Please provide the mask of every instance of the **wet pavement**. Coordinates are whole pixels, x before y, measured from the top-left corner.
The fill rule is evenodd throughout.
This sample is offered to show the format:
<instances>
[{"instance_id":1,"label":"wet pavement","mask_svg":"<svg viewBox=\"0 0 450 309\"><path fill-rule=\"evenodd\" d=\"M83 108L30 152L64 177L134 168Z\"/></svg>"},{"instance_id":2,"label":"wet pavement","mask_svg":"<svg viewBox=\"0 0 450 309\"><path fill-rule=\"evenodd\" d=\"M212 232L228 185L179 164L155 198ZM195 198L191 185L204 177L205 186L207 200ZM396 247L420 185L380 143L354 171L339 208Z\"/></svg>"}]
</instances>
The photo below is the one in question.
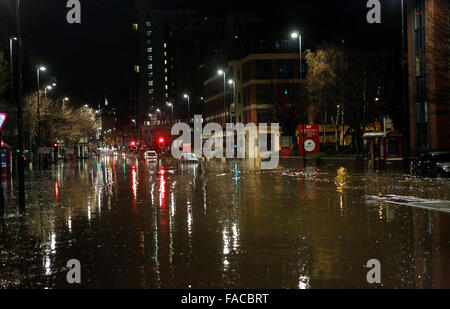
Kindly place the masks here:
<instances>
[{"instance_id":1,"label":"wet pavement","mask_svg":"<svg viewBox=\"0 0 450 309\"><path fill-rule=\"evenodd\" d=\"M358 161L342 160L325 160L318 166L312 161L304 168L301 160L291 159L282 161L276 170L261 170L251 161L210 161L192 165L180 165L176 160L150 164L140 159L105 156L100 159L61 164L50 170L28 172L27 212L20 216L14 201L7 205L5 219L0 222L0 287L9 288L228 288L450 288L450 215L441 204L450 201L450 180L411 177L396 170L378 173L362 172ZM66 282L66 262L77 258L81 263L81 285L71 285ZM365 280L369 268L363 267L372 258L381 262L381 284L370 284ZM420 207L424 202L428 208Z\"/></svg>"}]
</instances>

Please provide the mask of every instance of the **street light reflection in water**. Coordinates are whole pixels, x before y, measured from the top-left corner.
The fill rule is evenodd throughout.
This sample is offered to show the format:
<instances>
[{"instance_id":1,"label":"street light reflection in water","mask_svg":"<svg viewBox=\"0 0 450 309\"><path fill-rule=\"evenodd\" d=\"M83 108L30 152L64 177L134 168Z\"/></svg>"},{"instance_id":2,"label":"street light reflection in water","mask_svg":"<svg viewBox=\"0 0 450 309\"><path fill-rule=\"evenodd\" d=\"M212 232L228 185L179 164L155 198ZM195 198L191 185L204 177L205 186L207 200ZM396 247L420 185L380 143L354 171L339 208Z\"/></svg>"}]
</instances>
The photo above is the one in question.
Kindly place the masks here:
<instances>
[{"instance_id":1,"label":"street light reflection in water","mask_svg":"<svg viewBox=\"0 0 450 309\"><path fill-rule=\"evenodd\" d=\"M9 216L5 223L4 241L0 243L2 272L1 287L67 287L64 270L68 259L81 260L84 273L82 287L231 288L340 288L344 287L367 288L364 265L369 255L382 261L384 287L449 287L450 270L447 262L450 257L450 214L410 207L391 205L365 198L380 192L449 200L448 180L424 179L395 174L375 174L362 172L352 163L322 163L320 170L313 166L303 169L301 160L283 161L277 170L263 171L243 161L232 162L206 161L193 166L181 166L173 161L145 165L142 161L126 158L103 158L98 161L66 164L58 170L33 171L27 184L30 194L30 205L21 230L17 217ZM22 264L12 263L20 251ZM6 243L14 244L11 248L4 249Z\"/></svg>"}]
</instances>

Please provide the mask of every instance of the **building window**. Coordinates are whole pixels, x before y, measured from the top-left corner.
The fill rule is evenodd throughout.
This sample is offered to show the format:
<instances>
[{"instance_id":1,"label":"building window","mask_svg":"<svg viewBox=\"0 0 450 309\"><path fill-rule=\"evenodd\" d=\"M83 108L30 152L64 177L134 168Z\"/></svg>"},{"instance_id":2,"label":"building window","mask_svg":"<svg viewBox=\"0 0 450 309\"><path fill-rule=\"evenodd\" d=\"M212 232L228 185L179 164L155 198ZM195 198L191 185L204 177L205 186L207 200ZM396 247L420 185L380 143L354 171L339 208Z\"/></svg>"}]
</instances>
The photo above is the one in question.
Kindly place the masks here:
<instances>
[{"instance_id":1,"label":"building window","mask_svg":"<svg viewBox=\"0 0 450 309\"><path fill-rule=\"evenodd\" d=\"M167 52L165 50L164 52L164 56L167 56Z\"/></svg>"},{"instance_id":2,"label":"building window","mask_svg":"<svg viewBox=\"0 0 450 309\"><path fill-rule=\"evenodd\" d=\"M149 61L152 61L152 55L149 55L148 58Z\"/></svg>"},{"instance_id":3,"label":"building window","mask_svg":"<svg viewBox=\"0 0 450 309\"><path fill-rule=\"evenodd\" d=\"M133 24L133 29L134 31L138 31L138 24L136 23Z\"/></svg>"},{"instance_id":4,"label":"building window","mask_svg":"<svg viewBox=\"0 0 450 309\"><path fill-rule=\"evenodd\" d=\"M165 87L166 91L168 89L168 85L166 83Z\"/></svg>"},{"instance_id":5,"label":"building window","mask_svg":"<svg viewBox=\"0 0 450 309\"><path fill-rule=\"evenodd\" d=\"M164 60L164 64L167 65L167 60Z\"/></svg>"},{"instance_id":6,"label":"building window","mask_svg":"<svg viewBox=\"0 0 450 309\"><path fill-rule=\"evenodd\" d=\"M151 86L153 86L153 82L151 79L149 82L148 80L148 85Z\"/></svg>"},{"instance_id":7,"label":"building window","mask_svg":"<svg viewBox=\"0 0 450 309\"><path fill-rule=\"evenodd\" d=\"M149 78L150 77L153 77L153 72L152 71L148 73Z\"/></svg>"},{"instance_id":8,"label":"building window","mask_svg":"<svg viewBox=\"0 0 450 309\"><path fill-rule=\"evenodd\" d=\"M153 68L152 64L149 64L148 67L148 69L152 69Z\"/></svg>"},{"instance_id":9,"label":"building window","mask_svg":"<svg viewBox=\"0 0 450 309\"><path fill-rule=\"evenodd\" d=\"M137 74L138 73L140 72L140 68L139 65L134 65L134 70Z\"/></svg>"},{"instance_id":10,"label":"building window","mask_svg":"<svg viewBox=\"0 0 450 309\"><path fill-rule=\"evenodd\" d=\"M148 47L150 48L147 48L148 53L152 53L152 47Z\"/></svg>"},{"instance_id":11,"label":"building window","mask_svg":"<svg viewBox=\"0 0 450 309\"><path fill-rule=\"evenodd\" d=\"M149 21L147 21L146 24L147 27L151 27L151 22Z\"/></svg>"},{"instance_id":12,"label":"building window","mask_svg":"<svg viewBox=\"0 0 450 309\"><path fill-rule=\"evenodd\" d=\"M151 36L152 31L150 30L149 31L148 30L146 34L148 35L146 36Z\"/></svg>"},{"instance_id":13,"label":"building window","mask_svg":"<svg viewBox=\"0 0 450 309\"><path fill-rule=\"evenodd\" d=\"M150 93L148 94L153 94L153 89L151 87L148 92Z\"/></svg>"},{"instance_id":14,"label":"building window","mask_svg":"<svg viewBox=\"0 0 450 309\"><path fill-rule=\"evenodd\" d=\"M165 42L163 45L164 48L167 48L167 44Z\"/></svg>"}]
</instances>

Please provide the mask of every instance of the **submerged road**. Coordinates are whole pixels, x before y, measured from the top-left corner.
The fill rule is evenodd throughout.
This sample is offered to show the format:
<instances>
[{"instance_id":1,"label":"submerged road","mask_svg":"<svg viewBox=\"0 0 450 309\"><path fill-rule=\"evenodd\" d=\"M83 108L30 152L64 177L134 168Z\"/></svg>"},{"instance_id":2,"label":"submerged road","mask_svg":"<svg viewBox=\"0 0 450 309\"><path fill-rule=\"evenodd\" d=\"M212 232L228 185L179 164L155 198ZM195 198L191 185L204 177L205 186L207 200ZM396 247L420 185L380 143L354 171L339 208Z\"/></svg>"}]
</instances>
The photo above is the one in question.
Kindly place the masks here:
<instances>
[{"instance_id":1,"label":"submerged road","mask_svg":"<svg viewBox=\"0 0 450 309\"><path fill-rule=\"evenodd\" d=\"M276 170L261 170L250 161L210 161L192 165L181 165L173 159L151 164L141 159L106 156L97 159L60 164L48 170L29 172L27 183L27 211L19 216L15 200L8 204L5 217L0 223L0 287L69 288L73 287L96 288L430 288L450 288L450 205L450 179L414 178L397 171L377 173L360 171L359 162L331 160L304 168L301 159L284 160ZM81 262L81 284L69 285L66 280L66 262L75 258ZM368 268L364 267L369 259L379 259L381 267L381 283L369 284L366 279Z\"/></svg>"}]
</instances>

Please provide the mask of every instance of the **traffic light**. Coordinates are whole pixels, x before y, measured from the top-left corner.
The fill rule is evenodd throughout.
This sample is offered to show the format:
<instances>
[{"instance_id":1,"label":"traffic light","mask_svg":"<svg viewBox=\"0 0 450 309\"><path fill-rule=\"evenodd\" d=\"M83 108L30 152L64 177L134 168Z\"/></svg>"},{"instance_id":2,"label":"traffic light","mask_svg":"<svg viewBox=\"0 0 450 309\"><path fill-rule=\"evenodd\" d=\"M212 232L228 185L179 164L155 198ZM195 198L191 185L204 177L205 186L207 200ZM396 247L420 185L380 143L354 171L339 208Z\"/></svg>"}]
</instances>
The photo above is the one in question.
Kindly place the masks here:
<instances>
[{"instance_id":1,"label":"traffic light","mask_svg":"<svg viewBox=\"0 0 450 309\"><path fill-rule=\"evenodd\" d=\"M130 144L131 147L135 147L136 146L136 142L135 141L131 141Z\"/></svg>"},{"instance_id":2,"label":"traffic light","mask_svg":"<svg viewBox=\"0 0 450 309\"><path fill-rule=\"evenodd\" d=\"M1 148L4 148L4 141L5 140L1 139Z\"/></svg>"},{"instance_id":3,"label":"traffic light","mask_svg":"<svg viewBox=\"0 0 450 309\"><path fill-rule=\"evenodd\" d=\"M56 142L52 145L56 148L58 147L58 143Z\"/></svg>"},{"instance_id":4,"label":"traffic light","mask_svg":"<svg viewBox=\"0 0 450 309\"><path fill-rule=\"evenodd\" d=\"M164 143L164 138L162 137L159 138L159 143L162 144Z\"/></svg>"}]
</instances>

